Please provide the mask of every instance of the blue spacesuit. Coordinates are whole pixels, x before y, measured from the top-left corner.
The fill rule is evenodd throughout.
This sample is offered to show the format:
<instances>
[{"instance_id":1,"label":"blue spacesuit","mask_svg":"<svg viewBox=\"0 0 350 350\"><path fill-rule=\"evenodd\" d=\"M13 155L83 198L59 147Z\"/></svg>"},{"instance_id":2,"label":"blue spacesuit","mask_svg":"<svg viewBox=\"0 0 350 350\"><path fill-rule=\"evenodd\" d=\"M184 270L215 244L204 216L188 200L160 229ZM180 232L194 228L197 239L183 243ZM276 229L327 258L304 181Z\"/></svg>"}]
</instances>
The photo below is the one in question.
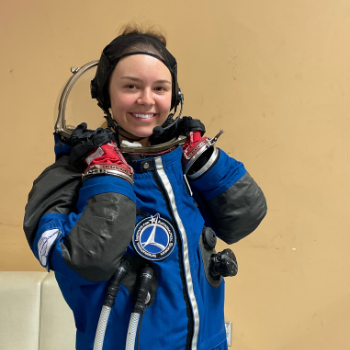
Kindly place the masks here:
<instances>
[{"instance_id":1,"label":"blue spacesuit","mask_svg":"<svg viewBox=\"0 0 350 350\"><path fill-rule=\"evenodd\" d=\"M203 230L212 228L218 237L229 244L236 242L250 233L259 225L266 212L266 202L261 190L245 169L243 165L220 150L218 160L206 173L197 180L189 182L195 197L191 197L184 181L181 163L182 151L181 146L159 155L130 162L134 170L134 186L119 177L104 175L93 176L82 182L80 171L68 164L70 148L57 140L56 149L57 160L35 180L26 209L24 228L30 247L43 267L53 270L64 297L73 312L77 329L76 350L89 350L93 348L94 337L108 282L121 260L126 258L134 268L122 282L115 305L112 309L109 320L103 350L125 349L128 322L133 305L132 297L137 278L136 267L150 264L156 272L156 284L150 290L151 299L146 308L140 334L140 349L169 350L197 349L202 350L227 349L226 335L224 321L224 279L213 279L209 272L209 259L214 250L203 243Z\"/></svg>"}]
</instances>

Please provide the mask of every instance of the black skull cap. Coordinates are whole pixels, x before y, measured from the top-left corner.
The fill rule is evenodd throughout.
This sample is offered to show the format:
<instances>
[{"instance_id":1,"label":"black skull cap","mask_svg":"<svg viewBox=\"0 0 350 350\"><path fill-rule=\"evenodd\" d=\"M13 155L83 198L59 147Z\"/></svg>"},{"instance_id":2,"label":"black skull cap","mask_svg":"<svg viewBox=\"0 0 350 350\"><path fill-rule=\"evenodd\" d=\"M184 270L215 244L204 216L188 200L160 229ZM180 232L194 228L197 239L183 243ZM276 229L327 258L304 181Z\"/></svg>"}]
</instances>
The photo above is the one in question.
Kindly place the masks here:
<instances>
[{"instance_id":1,"label":"black skull cap","mask_svg":"<svg viewBox=\"0 0 350 350\"><path fill-rule=\"evenodd\" d=\"M108 90L109 79L115 67L121 58L132 55L139 54L144 54L152 56L163 62L169 70L172 76L172 96L171 109L175 108L181 101L177 79L177 63L174 57L158 39L150 35L144 34L128 34L119 36L113 40L110 44L105 47L100 58L95 77L91 82L91 96L97 100L100 107L108 114L108 110L111 106Z\"/></svg>"}]
</instances>

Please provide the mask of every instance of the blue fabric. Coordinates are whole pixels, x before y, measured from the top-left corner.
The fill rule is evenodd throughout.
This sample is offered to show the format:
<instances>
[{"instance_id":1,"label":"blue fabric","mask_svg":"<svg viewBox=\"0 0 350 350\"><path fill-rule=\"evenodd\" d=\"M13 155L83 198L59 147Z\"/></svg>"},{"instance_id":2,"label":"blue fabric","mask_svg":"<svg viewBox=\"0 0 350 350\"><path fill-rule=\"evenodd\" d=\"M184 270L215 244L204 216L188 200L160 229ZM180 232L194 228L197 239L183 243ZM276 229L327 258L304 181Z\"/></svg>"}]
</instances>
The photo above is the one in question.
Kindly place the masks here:
<instances>
[{"instance_id":1,"label":"blue fabric","mask_svg":"<svg viewBox=\"0 0 350 350\"><path fill-rule=\"evenodd\" d=\"M215 347L210 349L211 350L228 350L228 348L227 339L225 339L220 345L216 346Z\"/></svg>"},{"instance_id":2,"label":"blue fabric","mask_svg":"<svg viewBox=\"0 0 350 350\"><path fill-rule=\"evenodd\" d=\"M51 248L49 252L50 259L47 268L48 272L52 268L56 274L59 273L65 276L69 280L69 284L79 285L92 284L94 283L83 278L75 272L67 267L62 257L62 250L59 243L64 240L79 219L82 214L71 213L70 215L58 214L50 214L44 215L40 221L38 231L33 246L33 252L39 261L38 243L43 233L48 230L55 229L59 229L59 235L55 243Z\"/></svg>"},{"instance_id":3,"label":"blue fabric","mask_svg":"<svg viewBox=\"0 0 350 350\"><path fill-rule=\"evenodd\" d=\"M157 214L172 224L177 232L177 243L172 253L164 260L151 262L157 267L158 285L153 305L146 309L140 335L140 350L182 350L186 348L189 321L184 294L188 295L187 286L182 283L180 266L183 266L183 240L168 203L169 199L156 172L147 172L134 174L134 187L121 179L111 176L95 176L85 181L80 191L77 212L68 215L48 214L42 218L34 246L34 251L37 257L36 245L42 233L51 228L59 228L60 236L51 252L51 268L55 271L57 280L66 301L73 311L77 329L76 350L92 350L97 325L106 291L106 283L95 283L87 281L68 268L62 257L62 250L59 242L65 239L84 211L88 199L100 193L115 192L123 194L136 202L136 206L149 216ZM218 288L212 287L206 279L199 242L204 223L204 218L189 195L183 179L181 161L182 153L180 147L173 151L162 156L163 166L175 195L175 203L187 237L190 269L195 297L197 302L200 319L197 350L227 350L226 335L224 321L224 280ZM200 180L193 182L193 186L204 195L206 200L213 198L234 184L245 172L244 166L221 151L219 160ZM112 350L125 348L128 323L133 306L133 301L127 289L121 285L115 306L111 309L103 350ZM138 256L131 242L127 249L126 256ZM143 217L138 216L135 225Z\"/></svg>"},{"instance_id":4,"label":"blue fabric","mask_svg":"<svg viewBox=\"0 0 350 350\"><path fill-rule=\"evenodd\" d=\"M56 157L56 161L61 155L65 154L69 154L71 151L71 147L67 144L62 141L58 134L54 133L54 141L55 143L54 150Z\"/></svg>"},{"instance_id":5,"label":"blue fabric","mask_svg":"<svg viewBox=\"0 0 350 350\"><path fill-rule=\"evenodd\" d=\"M220 149L220 153L219 158L215 164L201 177L197 180L191 182L191 186L193 186L201 192L205 199L208 201L214 198L222 193L232 186L236 182L246 173L246 170L241 162L229 157L225 152Z\"/></svg>"},{"instance_id":6,"label":"blue fabric","mask_svg":"<svg viewBox=\"0 0 350 350\"><path fill-rule=\"evenodd\" d=\"M78 210L82 210L82 209L86 204L87 200L92 197L99 194L111 192L118 193L122 194L129 198L135 202L136 198L132 185L125 180L118 177L107 175L97 175L89 178L84 182L79 194L79 199L77 205Z\"/></svg>"}]
</instances>

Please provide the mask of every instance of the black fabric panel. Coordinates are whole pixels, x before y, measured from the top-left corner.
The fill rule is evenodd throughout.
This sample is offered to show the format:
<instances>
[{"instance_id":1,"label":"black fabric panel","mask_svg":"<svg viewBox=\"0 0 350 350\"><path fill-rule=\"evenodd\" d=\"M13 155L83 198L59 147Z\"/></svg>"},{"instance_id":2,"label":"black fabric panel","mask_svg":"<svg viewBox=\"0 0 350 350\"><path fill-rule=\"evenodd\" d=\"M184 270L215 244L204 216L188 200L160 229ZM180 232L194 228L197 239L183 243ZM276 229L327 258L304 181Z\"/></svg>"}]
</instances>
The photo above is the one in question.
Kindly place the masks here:
<instances>
[{"instance_id":1,"label":"black fabric panel","mask_svg":"<svg viewBox=\"0 0 350 350\"><path fill-rule=\"evenodd\" d=\"M34 241L40 219L44 214L51 213L68 214L75 210L75 206L78 199L78 191L82 184L81 177L81 172L74 168L68 165L68 156L64 155L52 165L44 170L42 174L33 182L33 187L28 196L28 203L25 209L25 215L23 227L29 244L32 245Z\"/></svg>"},{"instance_id":2,"label":"black fabric panel","mask_svg":"<svg viewBox=\"0 0 350 350\"><path fill-rule=\"evenodd\" d=\"M267 207L265 197L262 191L250 175L247 172L244 176L222 194L207 202L213 222L217 233L222 240L229 244L235 243L255 230L265 216L267 211Z\"/></svg>"},{"instance_id":3,"label":"black fabric panel","mask_svg":"<svg viewBox=\"0 0 350 350\"><path fill-rule=\"evenodd\" d=\"M62 253L67 266L89 281L98 282L109 280L117 268L121 259L125 253L128 245L131 241L134 229L136 216L136 207L134 202L124 195L117 193L104 193L95 196L89 199L85 210L65 241L61 243Z\"/></svg>"}]
</instances>

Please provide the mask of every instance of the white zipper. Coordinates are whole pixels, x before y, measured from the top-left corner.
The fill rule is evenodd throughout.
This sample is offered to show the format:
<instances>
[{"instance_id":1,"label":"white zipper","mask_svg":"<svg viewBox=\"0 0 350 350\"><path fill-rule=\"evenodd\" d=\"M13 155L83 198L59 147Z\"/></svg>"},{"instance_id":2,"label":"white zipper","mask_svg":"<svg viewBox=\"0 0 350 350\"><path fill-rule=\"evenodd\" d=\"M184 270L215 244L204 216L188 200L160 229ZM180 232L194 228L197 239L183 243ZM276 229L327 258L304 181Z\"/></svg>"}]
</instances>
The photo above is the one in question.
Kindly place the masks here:
<instances>
[{"instance_id":1,"label":"white zipper","mask_svg":"<svg viewBox=\"0 0 350 350\"><path fill-rule=\"evenodd\" d=\"M187 235L181 219L178 212L175 200L175 196L170 182L164 169L163 164L161 157L157 157L154 159L155 163L157 172L159 177L167 193L176 223L178 228L181 235L183 246L183 258L187 290L193 313L193 318L194 326L192 342L192 350L197 350L197 346L199 329L199 324L200 320L198 306L195 295L194 291L189 259L189 255Z\"/></svg>"}]
</instances>

